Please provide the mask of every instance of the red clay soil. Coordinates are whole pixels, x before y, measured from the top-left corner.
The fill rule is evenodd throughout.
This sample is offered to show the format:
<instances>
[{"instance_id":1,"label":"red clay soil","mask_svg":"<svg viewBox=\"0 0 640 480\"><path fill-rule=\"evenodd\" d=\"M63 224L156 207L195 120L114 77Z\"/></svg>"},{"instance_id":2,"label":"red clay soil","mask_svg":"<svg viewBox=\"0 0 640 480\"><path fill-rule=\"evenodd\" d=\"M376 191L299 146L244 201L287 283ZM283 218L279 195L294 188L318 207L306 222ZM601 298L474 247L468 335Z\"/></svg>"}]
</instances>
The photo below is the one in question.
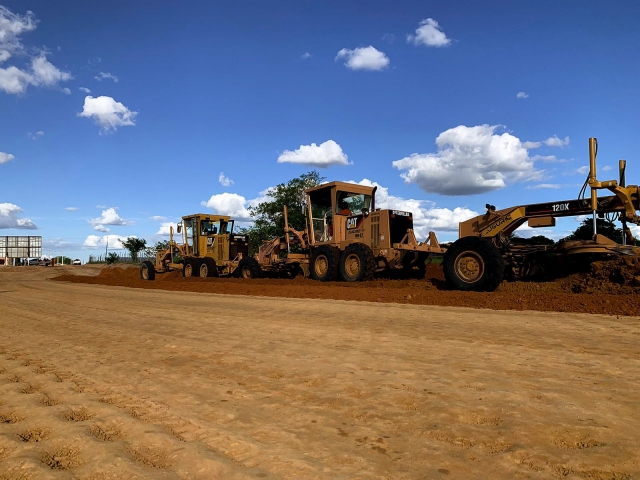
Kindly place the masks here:
<instances>
[{"instance_id":1,"label":"red clay soil","mask_svg":"<svg viewBox=\"0 0 640 480\"><path fill-rule=\"evenodd\" d=\"M495 292L487 293L446 290L440 266L430 265L425 280L401 280L381 279L358 283L335 282L323 283L300 277L291 279L183 278L179 272L158 274L155 281L141 281L137 268L106 267L96 276L61 275L52 280L125 287L225 294L299 298L313 298L463 307L499 310L527 310L640 316L640 261L624 259L617 261L593 263L590 272L548 282L504 282Z\"/></svg>"}]
</instances>

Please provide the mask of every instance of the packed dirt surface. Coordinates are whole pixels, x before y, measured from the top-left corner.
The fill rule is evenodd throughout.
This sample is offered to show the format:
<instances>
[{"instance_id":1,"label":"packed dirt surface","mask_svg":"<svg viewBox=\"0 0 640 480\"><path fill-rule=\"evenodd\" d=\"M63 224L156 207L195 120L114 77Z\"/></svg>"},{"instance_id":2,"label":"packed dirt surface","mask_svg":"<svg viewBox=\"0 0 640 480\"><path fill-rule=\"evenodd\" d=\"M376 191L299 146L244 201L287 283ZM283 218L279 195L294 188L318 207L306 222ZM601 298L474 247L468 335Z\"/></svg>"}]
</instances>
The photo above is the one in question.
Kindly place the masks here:
<instances>
[{"instance_id":1,"label":"packed dirt surface","mask_svg":"<svg viewBox=\"0 0 640 480\"><path fill-rule=\"evenodd\" d=\"M45 281L66 268L25 267L0 269L0 479L212 479L257 478L312 479L469 479L558 478L612 480L640 478L640 343L640 318L592 315L480 310L386 303L205 294ZM312 290L305 282L269 283L261 287L285 285ZM79 266L66 271L89 275L99 271ZM252 284L212 281L209 287ZM366 291L365 287L349 287L346 292ZM391 281L378 291L393 291Z\"/></svg>"},{"instance_id":2,"label":"packed dirt surface","mask_svg":"<svg viewBox=\"0 0 640 480\"><path fill-rule=\"evenodd\" d=\"M335 282L323 283L300 277L291 280L285 279L185 278L178 271L157 275L155 281L144 281L140 279L138 267L116 266L90 270L95 275L77 275L81 269L53 278L61 281L152 289L206 293L235 294L277 297L352 300L371 302L450 306L503 310L525 310L633 315L640 315L640 263L635 259L623 259L615 261L594 263L588 272L546 282L505 282L494 292L464 292L447 290L440 265L429 265L425 280L397 280L383 279L357 283Z\"/></svg>"}]
</instances>

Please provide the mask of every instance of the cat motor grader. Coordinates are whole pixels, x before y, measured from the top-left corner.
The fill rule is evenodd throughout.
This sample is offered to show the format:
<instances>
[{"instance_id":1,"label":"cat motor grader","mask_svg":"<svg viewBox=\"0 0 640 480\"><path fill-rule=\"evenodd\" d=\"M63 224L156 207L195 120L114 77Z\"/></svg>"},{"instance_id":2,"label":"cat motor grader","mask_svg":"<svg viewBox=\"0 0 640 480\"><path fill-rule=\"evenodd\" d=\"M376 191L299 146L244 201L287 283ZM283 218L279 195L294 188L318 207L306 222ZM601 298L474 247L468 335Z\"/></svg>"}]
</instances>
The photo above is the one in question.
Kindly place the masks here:
<instances>
[{"instance_id":1,"label":"cat motor grader","mask_svg":"<svg viewBox=\"0 0 640 480\"><path fill-rule=\"evenodd\" d=\"M640 254L627 223L640 224L640 217L635 213L640 207L640 188L635 185L625 186L626 160L619 160L619 180L598 181L596 174L597 139L589 138L589 174L577 199L517 206L496 210L495 206L486 204L486 214L459 223L459 239L449 246L443 257L443 267L445 278L450 285L458 290L477 291L494 291L506 276L516 279L525 277L535 271L540 262L545 258L545 251L564 258L584 254L592 257L603 258L620 255L636 255ZM526 223L532 228L554 227L558 217L593 215L593 240L566 241L551 247L527 244L526 239L511 238L515 230ZM623 243L619 244L597 233L597 217L614 216L623 223ZM598 190L607 189L615 195L598 197ZM584 198L586 189L590 189L590 198Z\"/></svg>"},{"instance_id":2,"label":"cat motor grader","mask_svg":"<svg viewBox=\"0 0 640 480\"><path fill-rule=\"evenodd\" d=\"M407 275L424 275L427 257L433 253L441 254L445 251L439 245L434 233L430 232L427 241L419 243L413 231L413 212L375 208L376 187L333 181L306 190L303 208L306 225L302 232L288 227L287 211L285 206L285 236L263 244L257 257L261 265L286 269L298 268L313 279L321 281L341 280L352 282L372 279L374 274L395 271ZM286 249L288 254L283 259L280 254ZM292 244L297 247L297 253L292 252Z\"/></svg>"},{"instance_id":3,"label":"cat motor grader","mask_svg":"<svg viewBox=\"0 0 640 480\"><path fill-rule=\"evenodd\" d=\"M155 262L145 261L140 266L140 277L144 280L154 280L157 274L178 270L182 271L184 277L203 277L236 276L247 278L258 278L262 276L262 270L256 259L248 255L249 239L246 234L237 234L233 233L234 221L228 216L205 214L193 214L182 217L182 221L177 226L177 233L182 234L182 243L177 243L173 237L173 227L170 228L170 238L168 248L156 252Z\"/></svg>"}]
</instances>

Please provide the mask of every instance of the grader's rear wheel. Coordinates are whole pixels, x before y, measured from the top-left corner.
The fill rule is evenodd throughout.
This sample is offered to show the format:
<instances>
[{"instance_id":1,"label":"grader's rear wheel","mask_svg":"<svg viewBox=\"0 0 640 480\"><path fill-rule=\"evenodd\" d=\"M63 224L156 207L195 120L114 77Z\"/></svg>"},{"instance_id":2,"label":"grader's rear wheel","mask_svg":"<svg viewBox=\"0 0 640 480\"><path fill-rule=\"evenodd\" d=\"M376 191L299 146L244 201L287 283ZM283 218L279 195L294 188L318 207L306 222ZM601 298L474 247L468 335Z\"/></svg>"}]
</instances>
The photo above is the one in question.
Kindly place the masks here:
<instances>
[{"instance_id":1,"label":"grader's rear wheel","mask_svg":"<svg viewBox=\"0 0 640 480\"><path fill-rule=\"evenodd\" d=\"M447 249L443 259L443 269L446 281L457 289L465 291L494 291L500 284L504 277L505 265L500 250L487 239L476 237L464 237L454 242L452 246Z\"/></svg>"},{"instance_id":2,"label":"grader's rear wheel","mask_svg":"<svg viewBox=\"0 0 640 480\"><path fill-rule=\"evenodd\" d=\"M372 279L375 271L375 260L372 251L367 245L356 243L348 246L343 253L340 260L340 273L343 280L349 282L353 282Z\"/></svg>"},{"instance_id":3,"label":"grader's rear wheel","mask_svg":"<svg viewBox=\"0 0 640 480\"><path fill-rule=\"evenodd\" d=\"M185 258L183 265L183 277L197 277L199 273L199 267L198 269L199 264L197 259L191 258Z\"/></svg>"},{"instance_id":4,"label":"grader's rear wheel","mask_svg":"<svg viewBox=\"0 0 640 480\"><path fill-rule=\"evenodd\" d=\"M340 253L337 248L324 245L314 249L311 254L310 263L310 275L312 279L320 281L330 281L337 280L339 273Z\"/></svg>"},{"instance_id":5,"label":"grader's rear wheel","mask_svg":"<svg viewBox=\"0 0 640 480\"><path fill-rule=\"evenodd\" d=\"M218 272L215 260L207 257L200 260L199 269L199 277L203 278L212 277L218 277Z\"/></svg>"}]
</instances>

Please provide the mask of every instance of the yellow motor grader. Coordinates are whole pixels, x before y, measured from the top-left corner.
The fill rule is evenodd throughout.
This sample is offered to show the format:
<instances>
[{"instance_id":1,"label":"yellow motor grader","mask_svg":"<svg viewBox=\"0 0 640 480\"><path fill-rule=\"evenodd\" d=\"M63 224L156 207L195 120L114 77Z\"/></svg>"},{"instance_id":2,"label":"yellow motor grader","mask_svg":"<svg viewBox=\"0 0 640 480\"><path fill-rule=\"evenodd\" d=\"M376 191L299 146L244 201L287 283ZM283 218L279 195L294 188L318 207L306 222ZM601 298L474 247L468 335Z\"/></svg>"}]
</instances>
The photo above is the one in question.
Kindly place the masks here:
<instances>
[{"instance_id":1,"label":"yellow motor grader","mask_svg":"<svg viewBox=\"0 0 640 480\"><path fill-rule=\"evenodd\" d=\"M458 290L479 291L494 291L507 275L513 278L522 278L534 271L543 251L550 251L563 256L583 254L606 256L640 254L627 223L640 224L640 219L636 212L640 207L640 188L635 185L625 186L626 160L619 160L619 180L598 181L596 174L597 139L589 138L590 171L584 185L577 199L517 206L496 210L495 206L486 204L486 214L459 223L459 238L446 251L443 258L444 275L449 284ZM552 247L527 245L526 240L514 241L510 236L519 227L526 223L533 228L555 226L557 217L593 215L593 239L586 241L566 241ZM597 218L612 214L621 221L623 226L623 244L619 244L597 233ZM608 190L615 195L598 197L598 190ZM587 189L590 189L590 198L583 197Z\"/></svg>"},{"instance_id":2,"label":"yellow motor grader","mask_svg":"<svg viewBox=\"0 0 640 480\"><path fill-rule=\"evenodd\" d=\"M182 243L175 242L173 236L173 227L170 231L169 248L156 252L156 262L146 261L141 264L140 271L140 277L144 280L154 280L157 273L181 270L184 277L203 277L236 276L247 278L258 278L262 276L262 270L256 259L248 256L249 240L247 235L233 233L234 221L228 216L205 214L193 214L182 217L182 222L177 225L177 233L182 234Z\"/></svg>"}]
</instances>

